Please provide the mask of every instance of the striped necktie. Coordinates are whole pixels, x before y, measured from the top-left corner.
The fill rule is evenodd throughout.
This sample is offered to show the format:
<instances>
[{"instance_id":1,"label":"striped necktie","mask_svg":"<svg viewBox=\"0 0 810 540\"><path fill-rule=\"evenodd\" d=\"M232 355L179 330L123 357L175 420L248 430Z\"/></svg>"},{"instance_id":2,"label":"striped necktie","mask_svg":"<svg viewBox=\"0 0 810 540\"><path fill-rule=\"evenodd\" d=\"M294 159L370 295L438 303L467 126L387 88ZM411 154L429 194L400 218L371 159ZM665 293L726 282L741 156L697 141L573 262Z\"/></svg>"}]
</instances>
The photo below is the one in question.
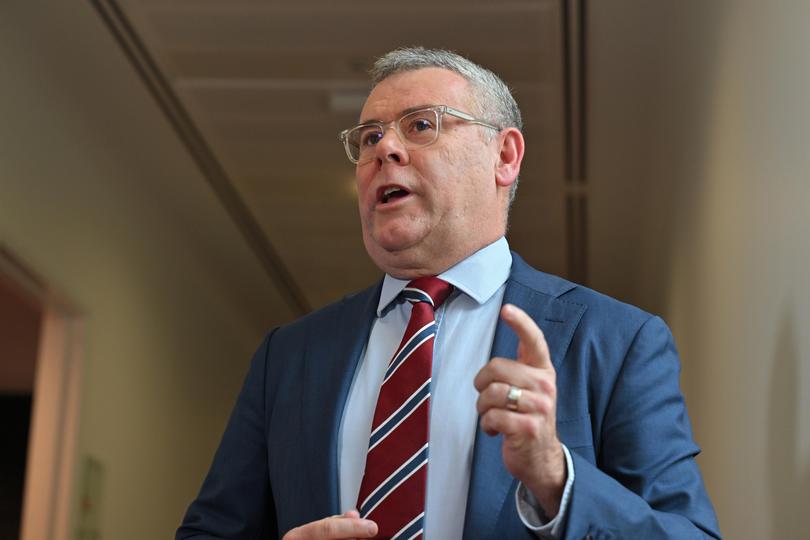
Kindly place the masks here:
<instances>
[{"instance_id":1,"label":"striped necktie","mask_svg":"<svg viewBox=\"0 0 810 540\"><path fill-rule=\"evenodd\" d=\"M435 277L423 277L410 282L400 295L413 304L411 317L401 342L389 364L382 383L372 424L365 471L358 499L358 507L362 517L375 521L380 529L376 538L404 539L421 538L423 529L427 472L429 411L433 348L437 326L433 313L453 291L451 285Z\"/></svg>"}]
</instances>

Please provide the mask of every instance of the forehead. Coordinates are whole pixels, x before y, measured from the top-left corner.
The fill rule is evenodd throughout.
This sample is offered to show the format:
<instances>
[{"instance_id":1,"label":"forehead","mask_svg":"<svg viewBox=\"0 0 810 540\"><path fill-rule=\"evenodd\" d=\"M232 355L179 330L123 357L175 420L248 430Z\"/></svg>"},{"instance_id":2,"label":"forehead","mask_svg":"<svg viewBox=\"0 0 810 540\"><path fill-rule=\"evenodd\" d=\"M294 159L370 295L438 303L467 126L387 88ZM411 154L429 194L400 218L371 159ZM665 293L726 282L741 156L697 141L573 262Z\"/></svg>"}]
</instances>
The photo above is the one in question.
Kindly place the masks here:
<instances>
[{"instance_id":1,"label":"forehead","mask_svg":"<svg viewBox=\"0 0 810 540\"><path fill-rule=\"evenodd\" d=\"M360 116L361 121L376 120L390 121L406 110L421 106L446 105L466 111L470 111L472 100L469 84L461 75L445 69L432 67L416 70L399 72L381 81L372 91L367 99Z\"/></svg>"}]
</instances>

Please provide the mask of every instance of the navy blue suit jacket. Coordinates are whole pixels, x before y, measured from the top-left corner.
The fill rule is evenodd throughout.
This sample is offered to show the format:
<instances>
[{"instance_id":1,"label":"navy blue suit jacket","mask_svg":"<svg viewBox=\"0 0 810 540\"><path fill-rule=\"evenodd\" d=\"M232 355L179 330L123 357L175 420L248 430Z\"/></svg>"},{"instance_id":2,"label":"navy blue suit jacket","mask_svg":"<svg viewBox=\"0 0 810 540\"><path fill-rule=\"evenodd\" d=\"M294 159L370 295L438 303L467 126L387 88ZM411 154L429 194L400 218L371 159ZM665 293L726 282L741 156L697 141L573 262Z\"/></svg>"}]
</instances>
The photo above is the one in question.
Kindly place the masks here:
<instances>
[{"instance_id":1,"label":"navy blue suit jacket","mask_svg":"<svg viewBox=\"0 0 810 540\"><path fill-rule=\"evenodd\" d=\"M564 526L564 538L692 538L719 537L718 525L694 457L700 450L693 441L679 382L679 362L669 329L659 318L570 282L532 269L515 253L503 302L517 305L530 314L544 332L558 376L557 434L573 456L575 480ZM352 378L375 316L381 284L373 287L271 332L257 351L209 473L196 500L190 506L176 538L272 539L299 525L339 513L338 452L339 429ZM464 531L464 539L534 539L518 518L513 495L518 482L507 472L501 458L501 437L490 437L477 430ZM498 323L491 355L516 358L517 337L504 323Z\"/></svg>"}]
</instances>

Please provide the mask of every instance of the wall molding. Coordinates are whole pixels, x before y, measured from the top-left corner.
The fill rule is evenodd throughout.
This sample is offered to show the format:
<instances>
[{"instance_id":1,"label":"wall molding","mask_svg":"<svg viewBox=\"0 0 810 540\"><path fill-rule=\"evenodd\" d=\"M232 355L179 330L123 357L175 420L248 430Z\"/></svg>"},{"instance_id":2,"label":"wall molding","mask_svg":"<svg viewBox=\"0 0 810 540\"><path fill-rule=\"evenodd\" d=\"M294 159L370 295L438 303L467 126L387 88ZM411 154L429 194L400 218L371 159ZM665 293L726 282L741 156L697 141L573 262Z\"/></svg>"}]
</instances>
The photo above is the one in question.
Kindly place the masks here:
<instances>
[{"instance_id":1,"label":"wall molding","mask_svg":"<svg viewBox=\"0 0 810 540\"><path fill-rule=\"evenodd\" d=\"M587 137L586 76L587 61L586 50L586 0L562 0L563 60L565 148L564 164L565 184L566 248L568 278L585 285L588 280L588 194L586 148Z\"/></svg>"}]
</instances>

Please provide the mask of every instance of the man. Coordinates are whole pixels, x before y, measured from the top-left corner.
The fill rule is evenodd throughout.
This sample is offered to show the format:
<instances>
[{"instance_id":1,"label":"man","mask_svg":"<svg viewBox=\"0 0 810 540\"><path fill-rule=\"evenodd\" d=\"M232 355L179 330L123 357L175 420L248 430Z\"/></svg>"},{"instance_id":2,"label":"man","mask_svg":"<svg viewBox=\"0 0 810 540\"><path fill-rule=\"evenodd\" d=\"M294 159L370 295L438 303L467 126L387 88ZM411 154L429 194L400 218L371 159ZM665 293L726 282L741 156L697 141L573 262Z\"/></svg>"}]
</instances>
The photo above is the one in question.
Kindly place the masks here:
<instances>
[{"instance_id":1,"label":"man","mask_svg":"<svg viewBox=\"0 0 810 540\"><path fill-rule=\"evenodd\" d=\"M375 63L372 90L361 113L361 124L340 134L350 159L355 165L363 239L370 257L387 274L380 284L272 332L258 350L210 472L176 538L389 538L686 538L719 537L719 531L694 458L697 453L678 383L679 364L669 331L660 319L561 279L538 272L509 251L503 236L524 150L519 110L505 85L494 74L453 53L416 48L393 51ZM407 400L387 402L399 372L428 369ZM429 332L414 353L404 352L422 330ZM415 445L416 452L393 458L405 445Z\"/></svg>"}]
</instances>

